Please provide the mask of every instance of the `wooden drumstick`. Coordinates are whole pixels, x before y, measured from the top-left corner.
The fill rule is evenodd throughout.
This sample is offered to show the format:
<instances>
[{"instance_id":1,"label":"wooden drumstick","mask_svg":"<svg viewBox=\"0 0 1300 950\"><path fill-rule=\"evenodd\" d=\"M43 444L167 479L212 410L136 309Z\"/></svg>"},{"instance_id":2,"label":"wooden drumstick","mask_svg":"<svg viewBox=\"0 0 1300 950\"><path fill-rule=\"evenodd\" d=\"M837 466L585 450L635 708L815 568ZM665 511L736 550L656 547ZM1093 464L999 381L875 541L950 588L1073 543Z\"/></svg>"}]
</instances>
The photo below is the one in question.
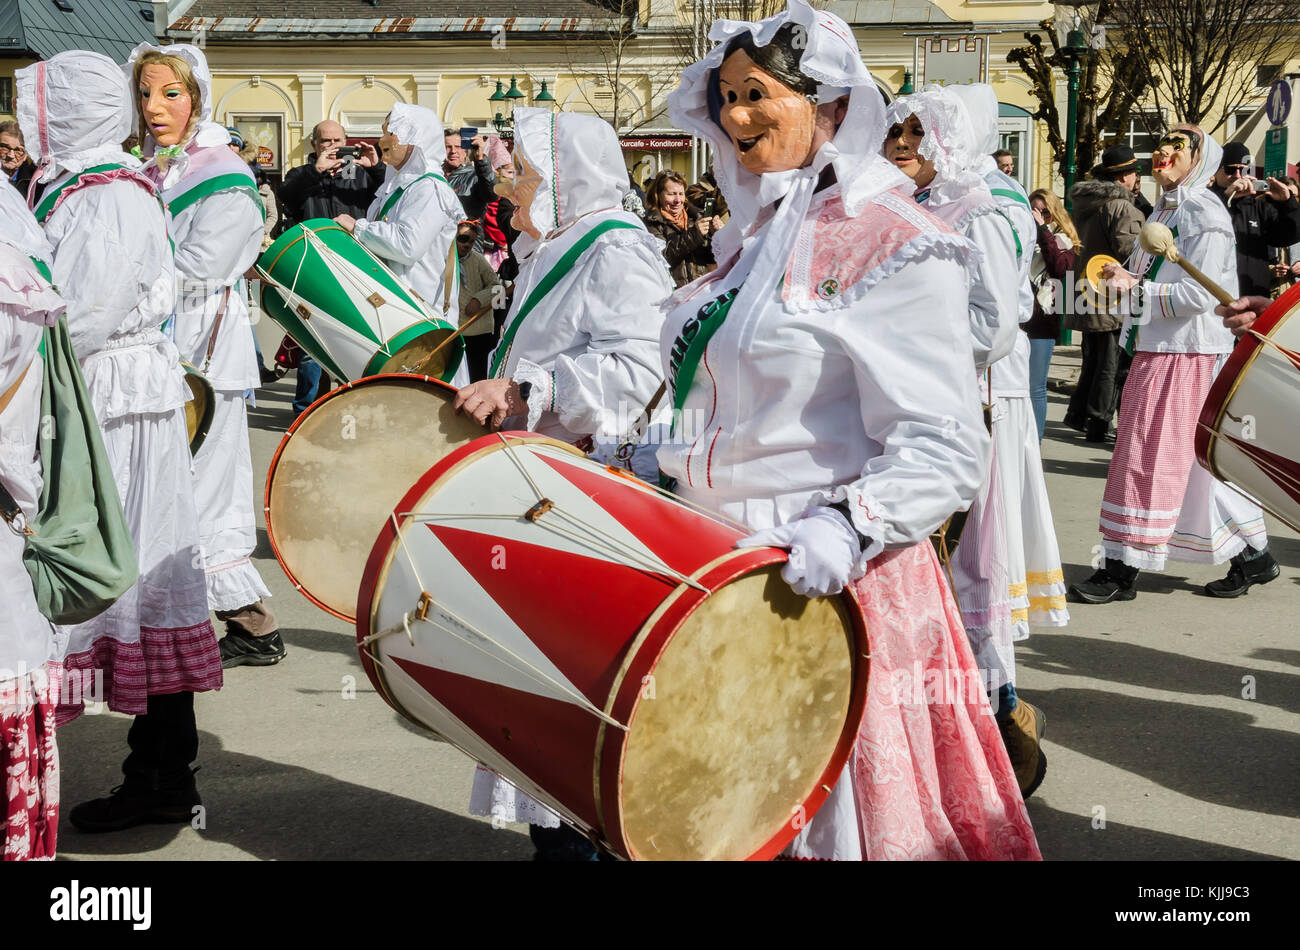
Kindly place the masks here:
<instances>
[{"instance_id":1,"label":"wooden drumstick","mask_svg":"<svg viewBox=\"0 0 1300 950\"><path fill-rule=\"evenodd\" d=\"M1149 222L1143 226L1139 234L1139 243L1143 250L1150 254L1162 256L1167 260L1180 266L1199 284L1213 295L1221 304L1229 305L1238 299L1204 274L1201 270L1181 256L1176 246L1172 231L1164 224L1157 222Z\"/></svg>"}]
</instances>

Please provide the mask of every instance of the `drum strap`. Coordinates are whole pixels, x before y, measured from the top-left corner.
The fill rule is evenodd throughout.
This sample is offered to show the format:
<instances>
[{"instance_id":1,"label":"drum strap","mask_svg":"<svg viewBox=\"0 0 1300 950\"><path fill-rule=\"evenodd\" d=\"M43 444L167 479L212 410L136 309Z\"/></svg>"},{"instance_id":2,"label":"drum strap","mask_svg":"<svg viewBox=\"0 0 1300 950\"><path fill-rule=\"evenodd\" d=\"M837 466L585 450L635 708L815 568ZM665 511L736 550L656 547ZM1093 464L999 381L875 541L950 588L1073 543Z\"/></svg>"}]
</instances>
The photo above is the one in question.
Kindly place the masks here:
<instances>
[{"instance_id":1,"label":"drum strap","mask_svg":"<svg viewBox=\"0 0 1300 950\"><path fill-rule=\"evenodd\" d=\"M388 213L410 186L423 179L434 179L447 185L447 180L439 174L431 172L426 172L404 186L398 188L389 196L380 209L377 219L384 222Z\"/></svg>"},{"instance_id":2,"label":"drum strap","mask_svg":"<svg viewBox=\"0 0 1300 950\"><path fill-rule=\"evenodd\" d=\"M605 221L595 226L578 240L574 244L547 273L529 295L505 332L494 354L490 377L499 378L514 338L525 318L568 273L587 249L604 233L617 229L637 229L641 226L615 219Z\"/></svg>"},{"instance_id":3,"label":"drum strap","mask_svg":"<svg viewBox=\"0 0 1300 950\"><path fill-rule=\"evenodd\" d=\"M231 289L228 285L223 291L208 343L201 373L206 376L208 372L215 348L219 330L228 304Z\"/></svg>"}]
</instances>

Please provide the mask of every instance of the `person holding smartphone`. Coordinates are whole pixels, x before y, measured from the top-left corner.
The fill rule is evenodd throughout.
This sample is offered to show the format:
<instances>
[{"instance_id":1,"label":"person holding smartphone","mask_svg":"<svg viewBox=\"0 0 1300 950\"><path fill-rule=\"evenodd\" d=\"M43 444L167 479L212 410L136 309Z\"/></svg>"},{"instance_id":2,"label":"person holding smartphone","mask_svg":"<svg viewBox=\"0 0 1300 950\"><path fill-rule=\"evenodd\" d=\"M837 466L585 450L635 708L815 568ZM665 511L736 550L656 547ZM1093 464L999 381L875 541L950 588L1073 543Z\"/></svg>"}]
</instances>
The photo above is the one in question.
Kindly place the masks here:
<instances>
[{"instance_id":1,"label":"person holding smartphone","mask_svg":"<svg viewBox=\"0 0 1300 950\"><path fill-rule=\"evenodd\" d=\"M465 139L461 132L453 129L444 129L446 157L442 165L443 173L449 185L459 198L464 210L464 219L481 220L486 206L497 197L495 191L496 177L488 152L486 140L480 133Z\"/></svg>"},{"instance_id":2,"label":"person holding smartphone","mask_svg":"<svg viewBox=\"0 0 1300 950\"><path fill-rule=\"evenodd\" d=\"M1300 240L1300 204L1285 182L1275 178L1253 179L1254 160L1247 146L1240 142L1231 142L1224 146L1222 162L1214 174L1210 188L1224 203L1231 219L1236 240L1236 259L1240 291L1243 296L1269 296L1274 279L1272 248L1288 246Z\"/></svg>"}]
</instances>

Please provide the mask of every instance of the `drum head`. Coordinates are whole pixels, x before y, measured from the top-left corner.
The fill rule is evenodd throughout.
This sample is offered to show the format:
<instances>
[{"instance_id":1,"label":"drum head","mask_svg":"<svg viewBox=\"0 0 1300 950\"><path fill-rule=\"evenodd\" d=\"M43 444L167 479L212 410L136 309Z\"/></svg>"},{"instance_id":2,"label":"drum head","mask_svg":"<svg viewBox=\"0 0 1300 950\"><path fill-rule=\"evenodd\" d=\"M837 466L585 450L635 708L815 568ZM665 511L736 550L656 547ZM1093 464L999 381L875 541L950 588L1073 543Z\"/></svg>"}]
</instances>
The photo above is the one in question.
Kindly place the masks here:
<instances>
[{"instance_id":1,"label":"drum head","mask_svg":"<svg viewBox=\"0 0 1300 950\"><path fill-rule=\"evenodd\" d=\"M630 719L620 776L624 840L636 858L659 860L740 860L755 854L813 793L844 734L855 687L855 639L844 597L808 598L796 594L780 576L781 564L774 564L724 585L692 612L666 645Z\"/></svg>"},{"instance_id":2,"label":"drum head","mask_svg":"<svg viewBox=\"0 0 1300 950\"><path fill-rule=\"evenodd\" d=\"M368 556L383 525L414 482L451 449L485 434L485 430L466 415L453 413L454 388L419 376L392 375L365 378L329 394L307 410L284 437L268 475L266 506L267 530L280 565L309 599L341 619L355 620L358 589Z\"/></svg>"},{"instance_id":3,"label":"drum head","mask_svg":"<svg viewBox=\"0 0 1300 950\"><path fill-rule=\"evenodd\" d=\"M196 454L203 443L211 426L215 407L212 387L206 378L194 367L187 363L181 363L182 367L185 371L185 382L193 397L186 402L184 407L189 447L192 455Z\"/></svg>"},{"instance_id":4,"label":"drum head","mask_svg":"<svg viewBox=\"0 0 1300 950\"><path fill-rule=\"evenodd\" d=\"M439 328L423 334L401 346L378 370L378 374L417 373L448 381L459 365L463 350L463 342L460 338L442 345L455 331L449 328ZM436 355L429 357L436 350Z\"/></svg>"}]
</instances>

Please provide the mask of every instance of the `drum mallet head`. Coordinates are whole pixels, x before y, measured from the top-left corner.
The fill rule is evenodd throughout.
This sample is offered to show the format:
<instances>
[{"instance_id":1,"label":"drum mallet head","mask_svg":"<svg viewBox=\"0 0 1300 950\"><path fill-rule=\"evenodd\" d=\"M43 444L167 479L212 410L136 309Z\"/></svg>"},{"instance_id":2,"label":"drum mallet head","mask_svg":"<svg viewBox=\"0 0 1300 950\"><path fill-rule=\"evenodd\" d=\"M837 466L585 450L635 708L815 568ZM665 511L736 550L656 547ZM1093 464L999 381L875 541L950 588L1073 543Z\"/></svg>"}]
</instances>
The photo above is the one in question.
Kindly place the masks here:
<instances>
[{"instance_id":1,"label":"drum mallet head","mask_svg":"<svg viewBox=\"0 0 1300 950\"><path fill-rule=\"evenodd\" d=\"M1230 305L1236 298L1181 256L1176 245L1173 234L1169 227L1159 222L1149 222L1141 228L1138 238L1139 244L1144 251L1153 255L1163 256L1166 260L1179 266L1199 284L1211 293L1221 304Z\"/></svg>"},{"instance_id":2,"label":"drum mallet head","mask_svg":"<svg viewBox=\"0 0 1300 950\"><path fill-rule=\"evenodd\" d=\"M1172 232L1166 225L1158 222L1149 222L1142 227L1139 234L1139 243L1143 250L1154 255L1163 256L1172 263L1178 263L1180 259Z\"/></svg>"}]
</instances>

